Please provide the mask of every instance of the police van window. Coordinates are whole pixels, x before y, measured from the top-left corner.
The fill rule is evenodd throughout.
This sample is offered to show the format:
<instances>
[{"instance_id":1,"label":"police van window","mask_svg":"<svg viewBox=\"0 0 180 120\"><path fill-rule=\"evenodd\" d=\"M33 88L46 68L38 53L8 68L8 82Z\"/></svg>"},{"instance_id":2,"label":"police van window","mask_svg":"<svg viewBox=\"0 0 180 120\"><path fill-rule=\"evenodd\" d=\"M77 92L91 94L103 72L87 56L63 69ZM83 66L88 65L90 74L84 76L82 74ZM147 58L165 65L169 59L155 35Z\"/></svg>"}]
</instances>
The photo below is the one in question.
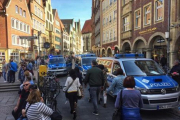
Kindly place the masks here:
<instances>
[{"instance_id":1,"label":"police van window","mask_svg":"<svg viewBox=\"0 0 180 120\"><path fill-rule=\"evenodd\" d=\"M51 58L53 59L49 59L49 64L55 64L64 63L65 62L64 58Z\"/></svg>"},{"instance_id":2,"label":"police van window","mask_svg":"<svg viewBox=\"0 0 180 120\"><path fill-rule=\"evenodd\" d=\"M163 70L162 70L158 64L151 60L130 60L128 61L124 61L122 62L126 73L129 76L152 76L159 75L163 75L165 74Z\"/></svg>"},{"instance_id":3,"label":"police van window","mask_svg":"<svg viewBox=\"0 0 180 120\"><path fill-rule=\"evenodd\" d=\"M89 66L91 66L92 61L97 59L95 58L82 58L82 65Z\"/></svg>"},{"instance_id":4,"label":"police van window","mask_svg":"<svg viewBox=\"0 0 180 120\"><path fill-rule=\"evenodd\" d=\"M113 68L113 72L112 72L115 76L116 74L116 70L121 67L120 66L119 62L114 62Z\"/></svg>"}]
</instances>

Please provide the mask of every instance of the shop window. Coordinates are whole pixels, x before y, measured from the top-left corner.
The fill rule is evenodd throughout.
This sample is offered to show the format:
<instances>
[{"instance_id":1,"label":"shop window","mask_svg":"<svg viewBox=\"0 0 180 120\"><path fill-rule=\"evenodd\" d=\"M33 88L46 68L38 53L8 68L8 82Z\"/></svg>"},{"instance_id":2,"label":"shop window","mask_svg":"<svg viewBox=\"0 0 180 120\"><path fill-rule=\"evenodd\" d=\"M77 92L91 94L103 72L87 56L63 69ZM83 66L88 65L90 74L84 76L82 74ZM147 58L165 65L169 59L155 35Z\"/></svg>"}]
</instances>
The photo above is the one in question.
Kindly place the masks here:
<instances>
[{"instance_id":1,"label":"shop window","mask_svg":"<svg viewBox=\"0 0 180 120\"><path fill-rule=\"evenodd\" d=\"M144 7L144 25L150 25L151 21L151 5L150 4Z\"/></svg>"},{"instance_id":2,"label":"shop window","mask_svg":"<svg viewBox=\"0 0 180 120\"><path fill-rule=\"evenodd\" d=\"M14 52L10 53L10 58L11 58L17 63L19 63L19 54L17 52Z\"/></svg>"},{"instance_id":3,"label":"shop window","mask_svg":"<svg viewBox=\"0 0 180 120\"><path fill-rule=\"evenodd\" d=\"M164 4L164 0L156 0L155 3L155 20L158 21L162 20L163 19L164 7L163 9Z\"/></svg>"},{"instance_id":4,"label":"shop window","mask_svg":"<svg viewBox=\"0 0 180 120\"><path fill-rule=\"evenodd\" d=\"M15 7L16 13L19 13L19 9L17 5Z\"/></svg>"},{"instance_id":5,"label":"shop window","mask_svg":"<svg viewBox=\"0 0 180 120\"><path fill-rule=\"evenodd\" d=\"M2 69L2 63L5 59L5 52L1 52L0 50L0 72Z\"/></svg>"},{"instance_id":6,"label":"shop window","mask_svg":"<svg viewBox=\"0 0 180 120\"><path fill-rule=\"evenodd\" d=\"M129 29L129 16L128 16L124 18L123 19L123 31L128 31Z\"/></svg>"},{"instance_id":7,"label":"shop window","mask_svg":"<svg viewBox=\"0 0 180 120\"><path fill-rule=\"evenodd\" d=\"M141 27L141 14L140 10L137 10L135 13L135 29L137 29Z\"/></svg>"}]
</instances>

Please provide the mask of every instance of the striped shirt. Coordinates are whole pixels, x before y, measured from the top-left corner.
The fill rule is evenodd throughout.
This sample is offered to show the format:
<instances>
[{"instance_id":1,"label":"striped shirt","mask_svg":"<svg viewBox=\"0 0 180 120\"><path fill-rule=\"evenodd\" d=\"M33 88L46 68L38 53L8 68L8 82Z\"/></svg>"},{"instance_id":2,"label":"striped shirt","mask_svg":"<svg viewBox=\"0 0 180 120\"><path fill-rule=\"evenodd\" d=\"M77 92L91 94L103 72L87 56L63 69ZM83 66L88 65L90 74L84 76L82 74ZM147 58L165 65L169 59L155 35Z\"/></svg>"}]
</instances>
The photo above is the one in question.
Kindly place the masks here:
<instances>
[{"instance_id":1,"label":"striped shirt","mask_svg":"<svg viewBox=\"0 0 180 120\"><path fill-rule=\"evenodd\" d=\"M31 104L31 106L29 108L28 107L30 105L28 102L26 105L26 109L28 108L28 110L27 111L26 115L28 119L29 120L48 120L52 119L48 116L52 115L53 111L52 109L47 106L43 103L41 102L36 102L38 103Z\"/></svg>"}]
</instances>

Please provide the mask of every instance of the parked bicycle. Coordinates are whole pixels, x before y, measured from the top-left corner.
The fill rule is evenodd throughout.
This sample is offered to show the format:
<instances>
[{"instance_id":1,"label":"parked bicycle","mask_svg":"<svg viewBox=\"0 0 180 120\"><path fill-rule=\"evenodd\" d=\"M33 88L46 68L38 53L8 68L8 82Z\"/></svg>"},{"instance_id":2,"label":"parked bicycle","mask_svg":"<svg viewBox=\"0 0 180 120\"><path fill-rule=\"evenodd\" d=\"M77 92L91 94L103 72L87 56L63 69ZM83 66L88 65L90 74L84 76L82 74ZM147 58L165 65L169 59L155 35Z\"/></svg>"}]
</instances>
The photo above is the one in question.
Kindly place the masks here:
<instances>
[{"instance_id":1,"label":"parked bicycle","mask_svg":"<svg viewBox=\"0 0 180 120\"><path fill-rule=\"evenodd\" d=\"M46 73L41 73L46 76L43 77L43 85L44 86L40 87L40 90L42 94L43 100L44 98L44 103L54 110L56 111L57 109L57 101L56 99L60 92L60 84L57 78L56 79L56 74L54 73L49 73L49 71L46 75Z\"/></svg>"}]
</instances>

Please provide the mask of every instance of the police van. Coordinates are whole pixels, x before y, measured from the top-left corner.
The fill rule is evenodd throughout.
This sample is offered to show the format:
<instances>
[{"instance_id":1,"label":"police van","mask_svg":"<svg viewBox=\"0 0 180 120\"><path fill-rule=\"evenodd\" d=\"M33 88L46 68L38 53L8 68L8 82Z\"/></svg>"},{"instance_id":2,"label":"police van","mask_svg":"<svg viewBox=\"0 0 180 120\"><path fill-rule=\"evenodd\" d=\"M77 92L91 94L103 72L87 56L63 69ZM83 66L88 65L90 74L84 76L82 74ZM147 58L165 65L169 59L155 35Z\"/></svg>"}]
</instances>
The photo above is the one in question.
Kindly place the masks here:
<instances>
[{"instance_id":1,"label":"police van","mask_svg":"<svg viewBox=\"0 0 180 120\"><path fill-rule=\"evenodd\" d=\"M134 76L136 84L135 89L139 90L141 93L142 98L143 102L143 108L141 109L147 110L168 109L177 107L179 104L180 99L180 95L179 86L177 82L173 80L170 76L168 76L156 62L151 59L144 58L143 54L116 54L114 58L107 57L103 58L98 58L97 60L98 64L103 64L108 69L108 73L107 80L110 85L115 76L115 71L119 68L121 68L125 74L125 76Z\"/></svg>"},{"instance_id":2,"label":"police van","mask_svg":"<svg viewBox=\"0 0 180 120\"><path fill-rule=\"evenodd\" d=\"M82 54L75 56L77 57L76 60L76 66L79 67L79 68L82 73L82 76L84 80L88 69L90 69L92 67L91 64L92 60L96 60L97 58L97 56L96 55L91 53L92 54Z\"/></svg>"},{"instance_id":3,"label":"police van","mask_svg":"<svg viewBox=\"0 0 180 120\"><path fill-rule=\"evenodd\" d=\"M64 57L61 55L51 55L49 56L48 67L48 72L56 72L57 75L63 74L67 74L70 69L71 69L72 63L69 61L65 61Z\"/></svg>"}]
</instances>

